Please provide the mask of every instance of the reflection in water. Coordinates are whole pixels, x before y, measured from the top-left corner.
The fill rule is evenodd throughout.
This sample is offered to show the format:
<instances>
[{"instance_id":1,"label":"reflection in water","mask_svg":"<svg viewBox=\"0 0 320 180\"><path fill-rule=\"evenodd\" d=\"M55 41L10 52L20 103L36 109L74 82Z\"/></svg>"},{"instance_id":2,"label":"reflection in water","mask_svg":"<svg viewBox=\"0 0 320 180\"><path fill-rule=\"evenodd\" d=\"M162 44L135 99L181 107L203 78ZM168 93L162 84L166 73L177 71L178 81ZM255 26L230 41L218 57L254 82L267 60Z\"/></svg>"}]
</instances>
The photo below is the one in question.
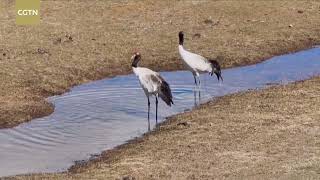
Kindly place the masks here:
<instances>
[{"instance_id":1,"label":"reflection in water","mask_svg":"<svg viewBox=\"0 0 320 180\"><path fill-rule=\"evenodd\" d=\"M194 107L199 106L201 103L201 89L199 88L194 88Z\"/></svg>"},{"instance_id":2,"label":"reflection in water","mask_svg":"<svg viewBox=\"0 0 320 180\"><path fill-rule=\"evenodd\" d=\"M71 92L48 98L55 106L54 113L46 117L35 119L31 122L22 124L15 128L0 130L0 176L25 173L58 171L65 170L77 160L87 159L93 154L97 154L104 150L112 148L148 131L146 98L139 85L137 78L131 75L97 81L72 88ZM280 56L256 65L223 70L224 83L219 83L216 78L206 75L201 76L202 81L201 90L194 91L193 77L191 73L183 71L161 73L171 86L175 104L170 108L163 102L159 100L159 121L163 120L167 117L184 111L209 100L215 97L246 90L265 87L269 84L279 83L283 84L308 78L320 73L320 49L316 48L284 56ZM155 117L154 110L155 106L151 106L150 119L151 128L155 126ZM155 104L154 99L150 99L151 105Z\"/></svg>"},{"instance_id":3,"label":"reflection in water","mask_svg":"<svg viewBox=\"0 0 320 180\"><path fill-rule=\"evenodd\" d=\"M148 131L152 130L151 129L150 122L150 101L148 97Z\"/></svg>"}]
</instances>

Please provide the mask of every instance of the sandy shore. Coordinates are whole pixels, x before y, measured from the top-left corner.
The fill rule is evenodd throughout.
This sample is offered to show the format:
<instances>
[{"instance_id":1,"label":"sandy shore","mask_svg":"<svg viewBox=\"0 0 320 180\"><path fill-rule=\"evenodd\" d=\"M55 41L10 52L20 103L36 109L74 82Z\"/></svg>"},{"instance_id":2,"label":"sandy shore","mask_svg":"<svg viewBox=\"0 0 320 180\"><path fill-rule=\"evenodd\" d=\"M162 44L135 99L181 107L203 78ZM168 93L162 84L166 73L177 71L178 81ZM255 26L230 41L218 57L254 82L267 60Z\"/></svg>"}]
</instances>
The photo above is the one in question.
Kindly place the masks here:
<instances>
[{"instance_id":1,"label":"sandy shore","mask_svg":"<svg viewBox=\"0 0 320 180\"><path fill-rule=\"evenodd\" d=\"M0 128L11 127L36 117L47 115L53 111L53 106L45 101L46 97L65 92L71 87L89 81L121 74L131 73L130 63L129 59L133 51L138 50L143 54L142 64L156 70L175 70L184 68L177 52L177 33L182 29L186 34L186 47L207 57L214 58L218 56L223 57L219 60L224 68L256 63L274 55L305 49L320 42L320 20L319 1L262 1L258 0L248 1L173 1L169 0L155 1L150 0L132 1L121 1L113 0L107 1L93 0L89 2L76 0L66 1L41 1L41 24L37 26L15 26L14 1L4 0L0 2L0 20L2 24L0 28L0 61L1 65L0 72L1 79L0 84Z\"/></svg>"}]
</instances>

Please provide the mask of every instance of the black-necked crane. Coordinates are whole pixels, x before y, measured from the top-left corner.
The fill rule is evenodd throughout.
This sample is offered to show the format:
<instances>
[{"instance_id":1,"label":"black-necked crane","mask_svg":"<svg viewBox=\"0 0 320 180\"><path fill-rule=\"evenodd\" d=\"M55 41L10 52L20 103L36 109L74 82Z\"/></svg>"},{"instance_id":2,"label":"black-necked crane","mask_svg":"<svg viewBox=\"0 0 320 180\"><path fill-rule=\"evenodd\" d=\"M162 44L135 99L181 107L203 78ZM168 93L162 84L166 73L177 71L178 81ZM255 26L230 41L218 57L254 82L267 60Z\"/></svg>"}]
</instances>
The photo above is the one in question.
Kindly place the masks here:
<instances>
[{"instance_id":1,"label":"black-necked crane","mask_svg":"<svg viewBox=\"0 0 320 180\"><path fill-rule=\"evenodd\" d=\"M208 72L211 76L215 73L219 82L220 78L223 82L223 79L221 75L221 68L219 64L216 60L207 59L197 54L189 52L190 51L185 50L183 46L184 42L184 34L181 30L179 33L179 53L183 61L186 66L192 73L194 77L195 84L200 86L200 73L204 73ZM197 78L198 80L199 83L197 83Z\"/></svg>"},{"instance_id":2,"label":"black-necked crane","mask_svg":"<svg viewBox=\"0 0 320 180\"><path fill-rule=\"evenodd\" d=\"M158 105L158 97L160 97L169 107L173 103L171 90L169 85L160 75L160 74L147 68L142 67L138 67L138 63L141 59L141 54L137 52L131 57L132 62L132 66L134 74L139 77L138 78L141 86L144 91L148 101L148 130L150 130L150 102L149 97L153 95L155 96L156 100L156 123L157 125Z\"/></svg>"}]
</instances>

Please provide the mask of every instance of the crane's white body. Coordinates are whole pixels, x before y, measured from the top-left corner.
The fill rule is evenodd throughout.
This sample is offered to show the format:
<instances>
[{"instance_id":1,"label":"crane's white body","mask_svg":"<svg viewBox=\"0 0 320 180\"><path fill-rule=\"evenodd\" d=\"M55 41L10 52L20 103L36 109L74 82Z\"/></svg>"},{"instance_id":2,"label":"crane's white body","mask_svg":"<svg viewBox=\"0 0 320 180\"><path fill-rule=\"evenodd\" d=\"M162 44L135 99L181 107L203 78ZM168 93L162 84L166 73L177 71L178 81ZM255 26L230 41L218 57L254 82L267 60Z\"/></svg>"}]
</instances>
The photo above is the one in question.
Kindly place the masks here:
<instances>
[{"instance_id":1,"label":"crane's white body","mask_svg":"<svg viewBox=\"0 0 320 180\"><path fill-rule=\"evenodd\" d=\"M205 58L197 54L192 53L184 49L185 48L181 45L179 45L179 53L183 61L187 67L193 74L195 76L199 77L200 72L201 73L212 72L212 67L209 61Z\"/></svg>"},{"instance_id":2,"label":"crane's white body","mask_svg":"<svg viewBox=\"0 0 320 180\"><path fill-rule=\"evenodd\" d=\"M146 95L147 96L153 95L157 96L159 92L161 84L161 78L158 78L158 82L153 80L152 77L160 77L159 73L158 73L147 68L141 67L133 67L133 71L136 76L138 77L140 84Z\"/></svg>"}]
</instances>

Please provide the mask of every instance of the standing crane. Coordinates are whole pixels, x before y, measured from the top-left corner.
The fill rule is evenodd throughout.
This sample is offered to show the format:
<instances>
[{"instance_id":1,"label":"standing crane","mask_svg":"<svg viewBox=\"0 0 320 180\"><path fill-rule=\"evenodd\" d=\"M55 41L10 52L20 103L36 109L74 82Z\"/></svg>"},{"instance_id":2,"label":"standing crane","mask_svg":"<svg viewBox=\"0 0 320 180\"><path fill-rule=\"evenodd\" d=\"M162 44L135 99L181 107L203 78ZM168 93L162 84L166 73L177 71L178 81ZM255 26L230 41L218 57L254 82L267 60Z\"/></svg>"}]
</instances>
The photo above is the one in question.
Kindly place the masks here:
<instances>
[{"instance_id":1,"label":"standing crane","mask_svg":"<svg viewBox=\"0 0 320 180\"><path fill-rule=\"evenodd\" d=\"M178 35L179 37L179 47L178 45L179 53L180 55L187 68L191 71L194 77L194 81L196 86L199 85L200 87L200 73L204 73L208 72L211 76L215 73L219 82L220 78L223 82L223 79L221 75L221 68L219 64L216 60L207 59L197 54L188 51L184 49L183 45L184 41L184 34L181 30ZM198 82L197 84L197 80L198 78Z\"/></svg>"},{"instance_id":2,"label":"standing crane","mask_svg":"<svg viewBox=\"0 0 320 180\"><path fill-rule=\"evenodd\" d=\"M148 101L148 129L150 132L150 102L149 97L153 95L155 96L156 100L156 123L157 125L158 117L158 97L160 97L169 107L173 103L171 90L169 85L160 75L160 74L147 68L142 67L138 67L138 63L141 59L141 55L138 51L131 57L132 63L132 67L134 74L138 77L141 86L144 91Z\"/></svg>"}]
</instances>

